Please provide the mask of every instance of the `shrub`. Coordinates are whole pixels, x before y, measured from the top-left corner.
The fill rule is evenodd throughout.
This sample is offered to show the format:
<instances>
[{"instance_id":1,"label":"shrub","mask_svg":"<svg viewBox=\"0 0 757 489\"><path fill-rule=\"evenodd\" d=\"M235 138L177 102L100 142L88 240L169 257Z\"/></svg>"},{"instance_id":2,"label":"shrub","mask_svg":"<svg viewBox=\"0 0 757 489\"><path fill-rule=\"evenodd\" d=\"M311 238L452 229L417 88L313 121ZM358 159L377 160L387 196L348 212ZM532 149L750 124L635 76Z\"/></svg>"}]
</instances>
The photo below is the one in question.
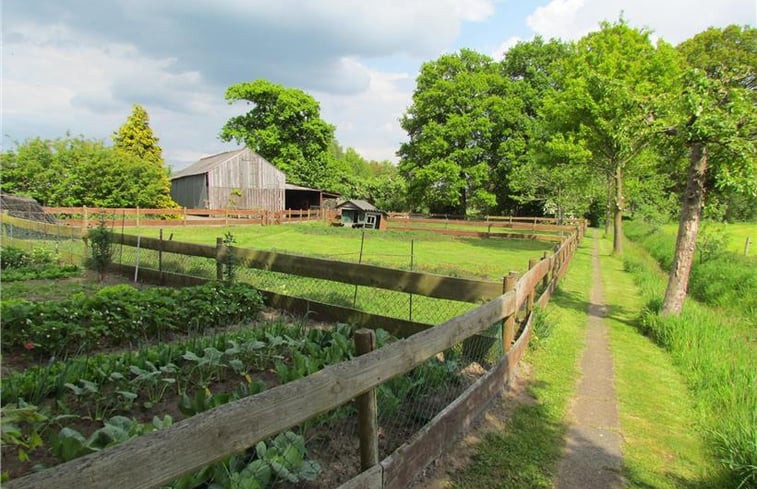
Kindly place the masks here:
<instances>
[{"instance_id":1,"label":"shrub","mask_svg":"<svg viewBox=\"0 0 757 489\"><path fill-rule=\"evenodd\" d=\"M114 250L111 235L108 230L104 220L99 222L98 226L90 230L87 236L89 241L89 245L91 257L90 260L91 265L98 273L101 281L104 279L111 264Z\"/></svg>"}]
</instances>

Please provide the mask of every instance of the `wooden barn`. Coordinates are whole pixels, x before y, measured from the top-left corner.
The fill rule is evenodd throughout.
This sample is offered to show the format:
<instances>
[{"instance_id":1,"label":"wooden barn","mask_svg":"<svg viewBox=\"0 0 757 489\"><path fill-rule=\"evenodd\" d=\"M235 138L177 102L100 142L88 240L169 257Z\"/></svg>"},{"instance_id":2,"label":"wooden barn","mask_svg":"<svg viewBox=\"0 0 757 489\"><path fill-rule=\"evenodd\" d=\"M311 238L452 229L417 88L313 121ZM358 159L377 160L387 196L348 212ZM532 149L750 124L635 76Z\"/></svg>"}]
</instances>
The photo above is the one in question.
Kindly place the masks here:
<instances>
[{"instance_id":1,"label":"wooden barn","mask_svg":"<svg viewBox=\"0 0 757 489\"><path fill-rule=\"evenodd\" d=\"M340 212L341 218L341 225L348 227L359 227L371 229L386 229L388 215L368 202L363 200L353 199L341 203L335 207Z\"/></svg>"},{"instance_id":2,"label":"wooden barn","mask_svg":"<svg viewBox=\"0 0 757 489\"><path fill-rule=\"evenodd\" d=\"M171 197L180 205L187 208L210 209L234 208L239 209L262 209L270 211L284 211L286 178L284 173L259 155L246 148L206 157L171 176Z\"/></svg>"}]
</instances>

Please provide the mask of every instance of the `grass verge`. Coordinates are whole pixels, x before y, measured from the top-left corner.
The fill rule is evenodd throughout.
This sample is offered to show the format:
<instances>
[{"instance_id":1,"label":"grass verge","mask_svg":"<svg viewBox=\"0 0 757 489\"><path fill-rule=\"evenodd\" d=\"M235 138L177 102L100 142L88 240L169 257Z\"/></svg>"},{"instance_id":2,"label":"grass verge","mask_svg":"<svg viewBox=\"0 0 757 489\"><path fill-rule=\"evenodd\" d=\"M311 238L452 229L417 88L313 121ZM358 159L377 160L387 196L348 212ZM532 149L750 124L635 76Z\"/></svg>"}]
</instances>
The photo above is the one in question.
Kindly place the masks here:
<instances>
[{"instance_id":1,"label":"grass verge","mask_svg":"<svg viewBox=\"0 0 757 489\"><path fill-rule=\"evenodd\" d=\"M609 306L609 314L606 320L610 328L612 356L614 361L615 381L623 439L624 474L630 489L656 488L661 489L723 487L717 464L704 447L703 438L697 428L697 412L683 378L675 368L670 355L648 338L639 334L639 312L644 304L631 275L625 272L622 259L610 255L612 247L610 240L601 240L602 274L606 301Z\"/></svg>"},{"instance_id":2,"label":"grass verge","mask_svg":"<svg viewBox=\"0 0 757 489\"><path fill-rule=\"evenodd\" d=\"M670 352L672 360L693 394L698 430L705 434L709 446L730 478L728 482L716 487L757 488L757 373L757 354L753 327L736 314L725 314L688 298L680 316L663 318L658 315L666 285L666 277L651 258L633 243L628 243L624 260L624 269L630 272L640 292L640 304L644 304L639 324L642 330Z\"/></svg>"},{"instance_id":3,"label":"grass verge","mask_svg":"<svg viewBox=\"0 0 757 489\"><path fill-rule=\"evenodd\" d=\"M526 358L533 366L533 376L528 389L536 402L516 408L504 431L489 434L477 445L472 464L460 472L452 475L453 487L459 489L488 488L551 488L561 454L566 427L564 419L569 400L574 391L578 374L578 358L583 349L583 340L587 317L591 272L591 241L586 239L579 249L567 274L545 312L543 320L554 325L548 337L541 335L528 352Z\"/></svg>"}]
</instances>

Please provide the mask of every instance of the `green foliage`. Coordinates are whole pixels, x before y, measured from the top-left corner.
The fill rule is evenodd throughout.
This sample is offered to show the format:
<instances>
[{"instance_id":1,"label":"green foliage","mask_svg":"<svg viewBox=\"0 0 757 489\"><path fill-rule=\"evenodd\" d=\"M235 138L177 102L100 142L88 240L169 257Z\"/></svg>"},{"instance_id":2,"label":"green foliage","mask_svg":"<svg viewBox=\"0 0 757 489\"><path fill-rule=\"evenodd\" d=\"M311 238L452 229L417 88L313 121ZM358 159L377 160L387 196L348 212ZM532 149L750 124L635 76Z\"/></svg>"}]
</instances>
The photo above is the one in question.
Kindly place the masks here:
<instances>
[{"instance_id":1,"label":"green foliage","mask_svg":"<svg viewBox=\"0 0 757 489\"><path fill-rule=\"evenodd\" d=\"M413 207L442 213L465 214L469 208L485 211L495 206L496 200L490 184L490 173L505 155L509 137L517 130L513 126L522 110L522 102L511 93L510 85L498 74L496 65L490 57L468 50L462 50L458 53L444 55L435 61L424 63L418 76L412 104L401 120L402 127L407 131L410 141L402 144L398 153L401 157L400 170L408 181L409 198Z\"/></svg>"},{"instance_id":2,"label":"green foliage","mask_svg":"<svg viewBox=\"0 0 757 489\"><path fill-rule=\"evenodd\" d=\"M104 220L101 220L95 228L89 230L87 235L88 245L90 252L90 264L97 271L101 281L104 279L112 262L114 250L112 235L109 231Z\"/></svg>"},{"instance_id":3,"label":"green foliage","mask_svg":"<svg viewBox=\"0 0 757 489\"><path fill-rule=\"evenodd\" d=\"M44 205L55 206L127 207L162 208L177 207L170 197L170 188L167 171L164 167L126 152L107 147L100 141L68 137L54 140L31 139L19 144L14 148L0 153L0 187L5 192L30 196Z\"/></svg>"},{"instance_id":4,"label":"green foliage","mask_svg":"<svg viewBox=\"0 0 757 489\"><path fill-rule=\"evenodd\" d=\"M223 239L223 243L226 248L224 258L224 271L223 273L225 281L229 282L233 282L235 278L235 272L236 258L231 247L236 241L231 231L227 231L224 235Z\"/></svg>"},{"instance_id":5,"label":"green foliage","mask_svg":"<svg viewBox=\"0 0 757 489\"><path fill-rule=\"evenodd\" d=\"M81 293L63 301L33 302L22 300L2 301L3 349L10 351L22 348L32 350L39 355L56 355L77 350L86 352L95 347L114 346L175 332L186 332L226 325L253 318L262 307L261 295L249 285L209 283L205 285L180 289L138 289L125 285L104 288L91 297Z\"/></svg>"},{"instance_id":6,"label":"green foliage","mask_svg":"<svg viewBox=\"0 0 757 489\"><path fill-rule=\"evenodd\" d=\"M697 245L700 256L699 262L692 265L688 292L695 298L711 306L723 307L746 317L757 310L757 298L753 292L757 287L757 270L754 259L737 254L724 251L725 242L728 238L727 233L721 232L715 223L706 223ZM637 221L629 221L626 226L626 234L630 239L638 242L659 263L661 268L669 270L672 265L676 238L673 232L662 228Z\"/></svg>"},{"instance_id":7,"label":"green foliage","mask_svg":"<svg viewBox=\"0 0 757 489\"><path fill-rule=\"evenodd\" d=\"M123 125L112 136L115 149L154 163L160 166L163 165L162 149L158 144L158 138L154 135L149 123L149 117L145 109L140 104L134 104L132 112Z\"/></svg>"},{"instance_id":8,"label":"green foliage","mask_svg":"<svg viewBox=\"0 0 757 489\"><path fill-rule=\"evenodd\" d=\"M68 461L90 453L97 452L124 442L130 439L143 434L170 426L172 422L171 417L167 415L162 419L155 417L151 424L143 424L133 419L122 416L115 416L104 422L104 426L87 437L73 428L64 427L51 441L52 450L58 458L64 461Z\"/></svg>"},{"instance_id":9,"label":"green foliage","mask_svg":"<svg viewBox=\"0 0 757 489\"><path fill-rule=\"evenodd\" d=\"M17 403L10 403L3 406L0 410L0 418L1 438L3 447L12 447L20 461L28 461L31 453L43 444L41 433L49 419L36 406L26 403L20 398Z\"/></svg>"},{"instance_id":10,"label":"green foliage","mask_svg":"<svg viewBox=\"0 0 757 489\"><path fill-rule=\"evenodd\" d=\"M719 189L752 196L757 195L757 164L757 149L753 138L757 130L757 115L753 109L757 99L757 28L731 25L725 28L711 28L682 43L677 49L686 59L689 69L682 78L683 83L671 113L672 125L679 130L675 133L674 143L681 144L702 143L708 147L708 159L712 174L710 180Z\"/></svg>"},{"instance_id":11,"label":"green foliage","mask_svg":"<svg viewBox=\"0 0 757 489\"><path fill-rule=\"evenodd\" d=\"M42 247L35 247L28 253L17 247L0 247L0 264L2 268L2 282L9 282L40 279L53 279L74 276L80 273L80 269L75 265L57 264L57 256L52 250Z\"/></svg>"},{"instance_id":12,"label":"green foliage","mask_svg":"<svg viewBox=\"0 0 757 489\"><path fill-rule=\"evenodd\" d=\"M226 90L226 99L229 104L240 101L245 101L254 107L246 113L229 119L219 134L223 141L234 140L245 145L265 158L286 173L289 182L323 189L329 181L332 163L327 150L333 138L335 128L321 119L319 104L313 97L298 89L286 88L280 85L260 79L255 81L235 84Z\"/></svg>"},{"instance_id":13,"label":"green foliage","mask_svg":"<svg viewBox=\"0 0 757 489\"><path fill-rule=\"evenodd\" d=\"M734 312L733 304L723 304L724 310L717 311L692 301L685 302L681 316L659 316L662 303L660 299L665 286L664 279L639 252L625 258L625 268L633 274L647 304L641 318L643 330L669 351L694 394L701 417L701 425L723 466L731 475L734 487L753 487L757 482L757 393L754 389L754 373L757 369L752 344L754 340L754 328L741 319L734 319L730 313ZM718 277L710 276L711 281L717 281ZM757 286L753 281L751 291ZM717 265L725 267L725 261Z\"/></svg>"},{"instance_id":14,"label":"green foliage","mask_svg":"<svg viewBox=\"0 0 757 489\"><path fill-rule=\"evenodd\" d=\"M31 265L31 257L26 254L23 250L18 248L5 246L6 247L0 247L0 267L4 270L11 268L19 268Z\"/></svg>"},{"instance_id":15,"label":"green foliage","mask_svg":"<svg viewBox=\"0 0 757 489\"><path fill-rule=\"evenodd\" d=\"M618 24L603 23L601 30L589 34L579 41L572 56L565 59L560 75L560 90L549 93L544 103L542 115L554 137L565 139L564 133L571 134L569 141L582 145L591 154L584 161L593 173L603 176L605 183L613 191L612 206L618 224L627 207L626 180L646 176L650 169L640 154L658 132L661 124L654 115L655 108L674 89L679 71L679 61L673 48L661 41L655 47L650 40L648 31L633 29L621 20ZM621 235L619 231L615 235L614 251L621 251Z\"/></svg>"}]
</instances>

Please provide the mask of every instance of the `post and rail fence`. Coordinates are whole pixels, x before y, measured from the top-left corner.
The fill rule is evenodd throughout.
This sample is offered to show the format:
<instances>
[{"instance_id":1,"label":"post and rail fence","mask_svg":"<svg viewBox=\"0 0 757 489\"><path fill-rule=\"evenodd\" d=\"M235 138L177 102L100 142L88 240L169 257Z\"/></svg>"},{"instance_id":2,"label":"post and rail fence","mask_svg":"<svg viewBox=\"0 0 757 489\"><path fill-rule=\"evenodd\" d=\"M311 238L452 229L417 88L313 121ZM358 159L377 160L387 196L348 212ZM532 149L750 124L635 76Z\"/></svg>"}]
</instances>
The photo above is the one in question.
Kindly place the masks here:
<instances>
[{"instance_id":1,"label":"post and rail fence","mask_svg":"<svg viewBox=\"0 0 757 489\"><path fill-rule=\"evenodd\" d=\"M371 327L390 326L404 338L374 350L370 333L355 334L364 340L356 358L326 367L310 375L193 416L164 429L140 436L108 449L6 483L9 489L75 487L86 489L118 487L158 488L181 476L236 453L331 410L360 399L360 452L363 456L359 474L341 483L340 489L374 488L399 489L442 453L456 434L468 428L479 413L508 386L531 336L534 306L545 307L561 277L565 274L585 229L585 223L578 223L551 254L529 261L528 270L521 275L511 273L498 282L462 279L374 266L223 246L212 246L116 234L123 247L159 252L161 268L170 254L205 259L212 266L227 262L230 253L240 268L295 275L443 300L469 301L480 305L435 325L422 324L369 314L374 321L363 321ZM421 429L379 461L375 446L379 429L370 392L454 348L466 352L466 346L496 330L493 340L499 352L487 371L470 383L461 394L429 420ZM19 230L39 236L81 239L85 231L55 224L33 222L2 216L4 238L18 244L30 239ZM213 276L195 277L161 269L149 271L143 277L172 284L189 284L213 280ZM267 297L280 307L296 304L301 298L271 292ZM134 271L135 266L121 264L122 272ZM317 302L307 299L305 307L315 307ZM8 226L16 230L16 236L8 236ZM366 313L352 310L355 317Z\"/></svg>"}]
</instances>

